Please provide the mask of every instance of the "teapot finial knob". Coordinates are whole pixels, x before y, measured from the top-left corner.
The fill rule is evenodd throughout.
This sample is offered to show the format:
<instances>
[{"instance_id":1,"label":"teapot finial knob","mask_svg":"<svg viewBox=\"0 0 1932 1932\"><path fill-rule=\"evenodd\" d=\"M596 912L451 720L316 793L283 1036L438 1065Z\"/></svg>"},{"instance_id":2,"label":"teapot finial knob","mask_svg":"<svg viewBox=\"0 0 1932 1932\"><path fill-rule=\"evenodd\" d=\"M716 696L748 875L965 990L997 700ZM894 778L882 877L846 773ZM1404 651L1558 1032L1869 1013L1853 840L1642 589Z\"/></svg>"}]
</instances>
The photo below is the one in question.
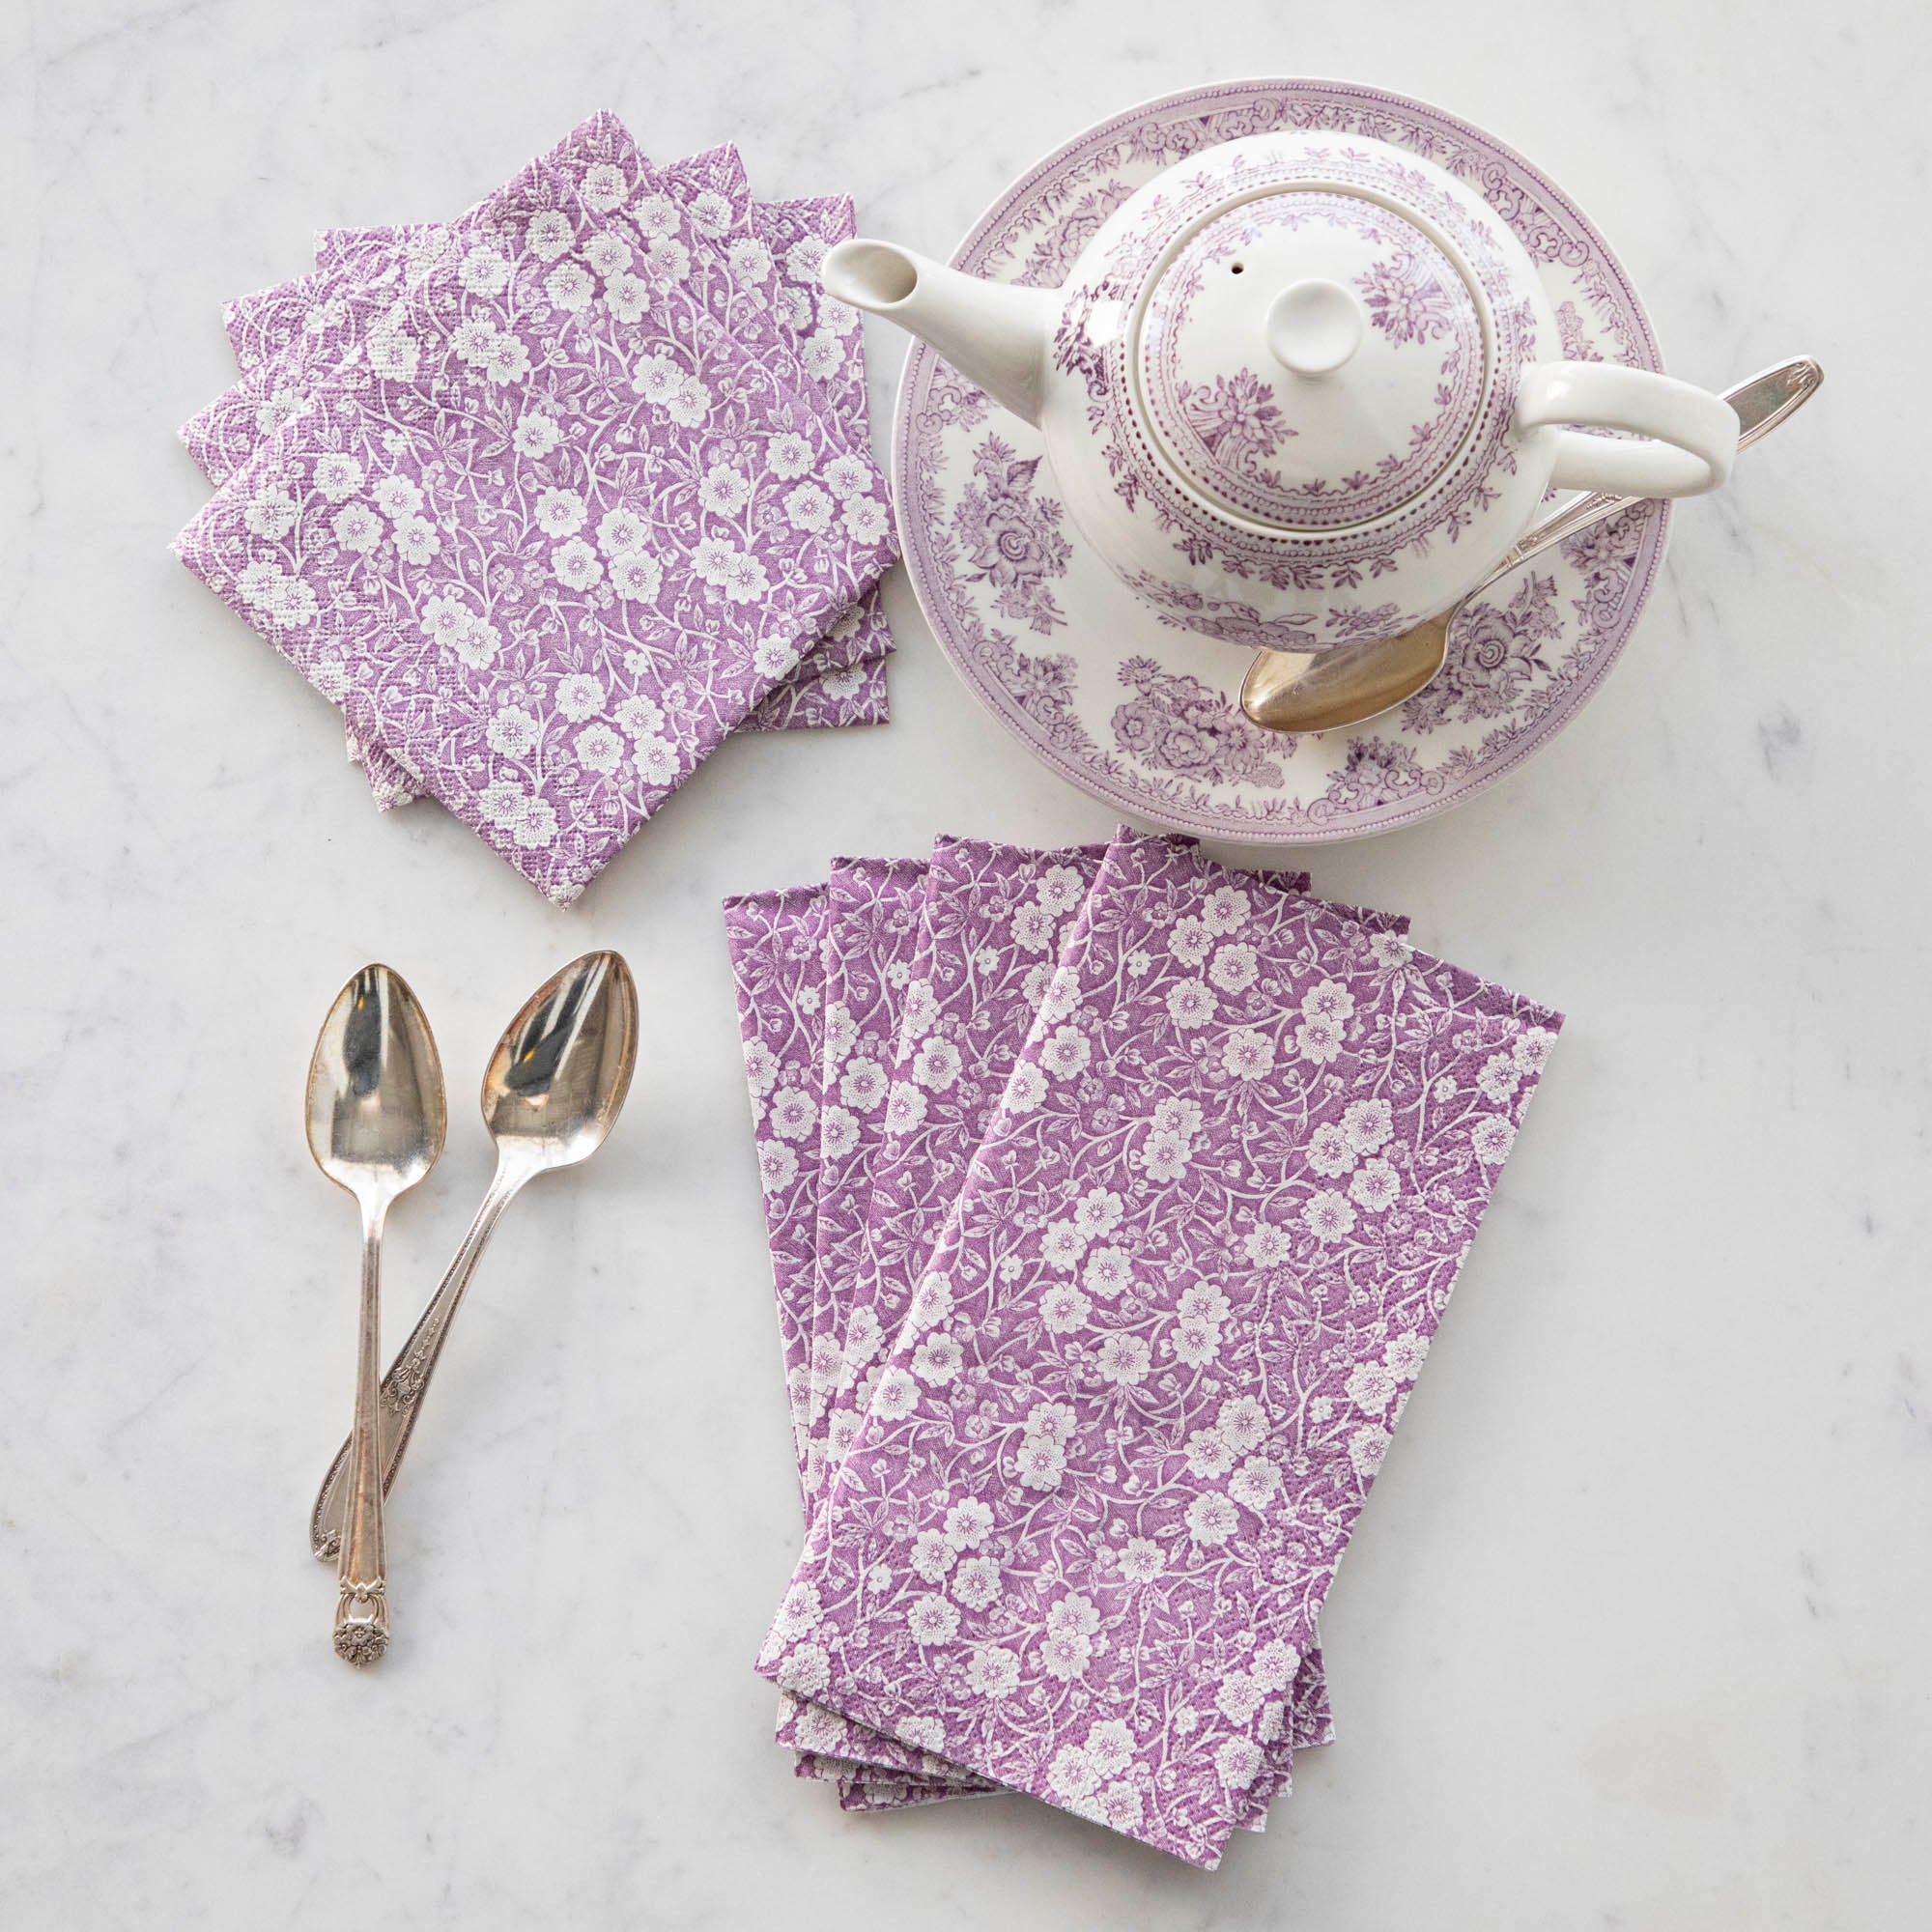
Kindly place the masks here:
<instances>
[{"instance_id":1,"label":"teapot finial knob","mask_svg":"<svg viewBox=\"0 0 1932 1932\"><path fill-rule=\"evenodd\" d=\"M1354 355L1364 337L1366 321L1360 301L1347 286L1326 277L1309 277L1291 284L1269 305L1264 324L1268 348L1277 360L1292 372L1310 379L1333 375Z\"/></svg>"}]
</instances>

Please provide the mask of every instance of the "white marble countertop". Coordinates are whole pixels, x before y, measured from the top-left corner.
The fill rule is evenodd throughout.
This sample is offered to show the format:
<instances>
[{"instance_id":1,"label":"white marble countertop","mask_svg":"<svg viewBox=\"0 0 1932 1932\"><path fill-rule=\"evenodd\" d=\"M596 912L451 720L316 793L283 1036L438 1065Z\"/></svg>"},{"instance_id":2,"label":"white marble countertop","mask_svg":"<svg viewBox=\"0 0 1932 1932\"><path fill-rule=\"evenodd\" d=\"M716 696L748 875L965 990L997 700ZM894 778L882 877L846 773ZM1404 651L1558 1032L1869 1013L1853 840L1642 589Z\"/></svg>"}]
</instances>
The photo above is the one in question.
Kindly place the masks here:
<instances>
[{"instance_id":1,"label":"white marble countertop","mask_svg":"<svg viewBox=\"0 0 1932 1932\"><path fill-rule=\"evenodd\" d=\"M1909 326L1928 313L1923 15L1889 3L1834 20L1811 7L1385 2L1314 14L1264 1L704 6L26 0L0 24L6 149L0 761L7 1339L0 1346L0 1921L22 1932L163 1926L923 1926L1237 1928L1893 1927L1921 1921L1932 1866L1932 1177L1923 735L1932 707ZM1678 524L1663 584L1618 673L1575 728L1500 788L1421 829L1313 855L1318 890L1410 912L1425 942L1567 1009L1572 1021L1323 1624L1342 1737L1306 1760L1270 1827L1208 1876L1018 1800L854 1820L790 1775L751 1665L798 1533L718 898L817 875L835 851L911 852L941 829L1046 843L1105 835L1110 814L1038 770L961 691L898 582L892 727L732 743L572 913L550 909L471 836L428 807L379 819L320 702L170 559L165 544L206 494L172 430L232 377L218 302L301 267L312 227L444 214L606 104L663 155L737 137L762 192L855 191L866 225L943 251L1012 174L1069 132L1134 99L1223 75L1341 73L1431 99L1496 130L1568 186L1621 251L1679 372L1718 382L1802 350L1830 367L1824 399ZM355 1264L353 1209L309 1168L297 1105L312 1028L348 970L384 956L425 996L457 1091L446 1161L392 1229L391 1311L412 1305L452 1243L488 1172L468 1087L503 1017L562 958L594 943L626 951L646 1003L643 1066L622 1129L594 1166L535 1191L507 1221L451 1351L389 1527L400 1638L382 1670L357 1676L328 1655L329 1584L300 1548L310 1487L346 1413ZM880 410L898 358L874 339Z\"/></svg>"}]
</instances>

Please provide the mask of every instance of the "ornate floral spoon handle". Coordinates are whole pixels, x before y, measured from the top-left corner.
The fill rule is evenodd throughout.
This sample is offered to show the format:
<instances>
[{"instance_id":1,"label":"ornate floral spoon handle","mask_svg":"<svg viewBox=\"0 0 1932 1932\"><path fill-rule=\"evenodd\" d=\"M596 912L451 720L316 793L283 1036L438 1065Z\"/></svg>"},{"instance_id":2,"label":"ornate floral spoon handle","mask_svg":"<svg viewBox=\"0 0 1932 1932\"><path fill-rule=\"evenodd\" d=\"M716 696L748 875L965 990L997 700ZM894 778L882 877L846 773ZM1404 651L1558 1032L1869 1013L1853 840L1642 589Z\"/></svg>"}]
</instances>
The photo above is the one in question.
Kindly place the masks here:
<instances>
[{"instance_id":1,"label":"ornate floral spoon handle","mask_svg":"<svg viewBox=\"0 0 1932 1932\"><path fill-rule=\"evenodd\" d=\"M385 1495L394 1481L451 1323L490 1235L511 1200L539 1168L505 1158L499 1161L497 1173L439 1288L381 1382L378 1409L383 1492ZM334 1561L341 1547L352 1443L345 1440L328 1468L312 1509L310 1528L312 1553L321 1561Z\"/></svg>"},{"instance_id":2,"label":"ornate floral spoon handle","mask_svg":"<svg viewBox=\"0 0 1932 1932\"><path fill-rule=\"evenodd\" d=\"M382 1492L377 1480L378 1405L375 1380L379 1343L381 1252L387 1201L376 1200L364 1207L361 1281L355 1422L341 1458L351 1468L338 1572L338 1603L333 1636L333 1647L344 1660L360 1665L375 1662L384 1654L389 1640Z\"/></svg>"}]
</instances>

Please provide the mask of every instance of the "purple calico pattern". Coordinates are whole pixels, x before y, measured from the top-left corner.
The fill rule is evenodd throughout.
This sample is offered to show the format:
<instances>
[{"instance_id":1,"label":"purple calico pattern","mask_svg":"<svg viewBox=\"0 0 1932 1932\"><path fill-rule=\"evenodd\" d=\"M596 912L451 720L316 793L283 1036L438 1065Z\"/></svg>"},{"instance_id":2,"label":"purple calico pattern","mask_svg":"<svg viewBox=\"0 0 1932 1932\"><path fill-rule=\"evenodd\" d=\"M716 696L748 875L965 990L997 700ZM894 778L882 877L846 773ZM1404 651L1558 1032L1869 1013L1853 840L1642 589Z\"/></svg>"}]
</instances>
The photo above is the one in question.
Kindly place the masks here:
<instances>
[{"instance_id":1,"label":"purple calico pattern","mask_svg":"<svg viewBox=\"0 0 1932 1932\"><path fill-rule=\"evenodd\" d=\"M281 379L300 364L283 361L311 334L345 320L338 303L349 295L370 293L375 286L401 287L401 280L431 266L450 227L462 225L464 215L454 224L409 224L324 232L316 241L316 269L301 276L237 298L223 307L224 327L243 377L272 363ZM231 457L213 427L215 412L233 407L238 398L233 388L191 422L211 426L198 433L206 446L195 454L213 483L223 479L208 464L225 464L224 474L244 460L259 437L277 425L275 420L238 423L239 445ZM306 390L285 388L279 420L306 406ZM261 390L249 391L259 404Z\"/></svg>"},{"instance_id":2,"label":"purple calico pattern","mask_svg":"<svg viewBox=\"0 0 1932 1932\"><path fill-rule=\"evenodd\" d=\"M840 1368L826 1454L831 1473L856 1437L881 1365L876 1359L898 1329L1052 979L1063 942L1080 913L1105 853L1103 846L1039 851L943 838L935 844L887 1111L887 1129L874 1169L867 1236L847 1302ZM937 1781L939 1760L785 1692L777 1739L810 1755L814 1746ZM1257 1822L1290 1775L1292 1750L1329 1742L1332 1728L1319 1649L1309 1650L1290 1700L1291 1720L1264 1777L1252 1786L1246 1824ZM986 1786L954 1771L949 1788L964 1796ZM1281 890L1306 892L1306 874L1274 877Z\"/></svg>"},{"instance_id":3,"label":"purple calico pattern","mask_svg":"<svg viewBox=\"0 0 1932 1932\"><path fill-rule=\"evenodd\" d=\"M794 344L809 381L821 386L833 411L851 427L860 447L869 447L869 407L867 393L863 337L855 311L822 298L818 270L829 247L856 233L853 203L842 196L751 204L752 232L774 257L780 323ZM874 586L827 633L827 639L747 721L744 729L762 731L888 723L887 680L882 662L895 649L880 587ZM851 654L835 662L834 648Z\"/></svg>"},{"instance_id":4,"label":"purple calico pattern","mask_svg":"<svg viewBox=\"0 0 1932 1932\"><path fill-rule=\"evenodd\" d=\"M724 906L758 1164L801 1496L806 1504L809 1358L816 1204L819 1180L817 1119L823 1096L823 945L830 910L827 887L733 896ZM869 1787L869 1768L801 1752L801 1775L837 1778L844 1794L866 1796L869 1808L885 1808L952 1794L951 1784L894 1773L877 1792Z\"/></svg>"},{"instance_id":5,"label":"purple calico pattern","mask_svg":"<svg viewBox=\"0 0 1932 1932\"><path fill-rule=\"evenodd\" d=\"M815 273L827 246L854 232L851 201L841 197L767 204L752 203L737 150L724 147L656 170L613 115L598 114L572 131L542 162L580 188L599 217L636 229L653 265L803 393L811 392L839 416L856 447L869 441L862 340L855 312L828 301L819 319ZM318 389L339 380L359 340L355 319L378 292L392 297L419 283L480 218L487 202L447 226L329 231L320 240L316 272L230 305L229 327L244 379L183 428L184 442L217 485L240 468L263 436L309 407ZM745 729L769 730L886 722L885 678L835 675L889 655L894 645L876 586L838 619L797 670L745 721ZM378 747L362 745L351 728L351 757L364 763L378 805L386 809L413 795L408 771ZM837 497L818 490L799 503L808 520Z\"/></svg>"},{"instance_id":6,"label":"purple calico pattern","mask_svg":"<svg viewBox=\"0 0 1932 1932\"><path fill-rule=\"evenodd\" d=\"M222 306L223 324L240 370L244 376L264 361L282 353L299 337L319 297L320 275L316 270L234 298Z\"/></svg>"},{"instance_id":7,"label":"purple calico pattern","mask_svg":"<svg viewBox=\"0 0 1932 1932\"><path fill-rule=\"evenodd\" d=\"M933 847L918 949L904 994L866 1221L842 1302L844 1328L832 1404L825 1418L828 1466L833 1472L856 1437L883 1352L889 1348L999 1098L1054 970L1061 945L1099 868L1104 845L1045 852L941 837Z\"/></svg>"},{"instance_id":8,"label":"purple calico pattern","mask_svg":"<svg viewBox=\"0 0 1932 1932\"><path fill-rule=\"evenodd\" d=\"M956 1799L998 1795L1002 1787L980 1780L965 1783L892 1772L848 1761L804 1753L799 1758L797 1776L837 1778L840 1809L857 1812L892 1811Z\"/></svg>"},{"instance_id":9,"label":"purple calico pattern","mask_svg":"<svg viewBox=\"0 0 1932 1932\"><path fill-rule=\"evenodd\" d=\"M736 730L756 733L857 727L889 724L891 715L888 671L883 658L846 668L820 668L810 656L748 716ZM384 754L367 755L351 731L345 730L351 763L363 763L375 803L382 811L412 802L415 794L407 774Z\"/></svg>"},{"instance_id":10,"label":"purple calico pattern","mask_svg":"<svg viewBox=\"0 0 1932 1932\"><path fill-rule=\"evenodd\" d=\"M853 1285L832 1317L842 1351L838 1416L855 1433L871 1378L851 1391L881 1345L880 1307L888 1333L895 1331L1046 988L1059 947L1099 867L1104 847L1041 852L942 838L935 843L905 995L888 1114L870 1183L866 1245ZM726 917L762 1177L772 1183L767 1209L795 1435L806 1427L797 1282L806 1270L801 1226L810 1226L810 1174L802 1178L795 1149L809 1129L810 1108L801 1103L820 1013L806 956L825 920L824 894L810 891L727 900ZM988 1792L996 1786L785 1692L778 1739L798 1747L798 1775L837 1780L846 1808L882 1809ZM1251 1787L1243 1824L1258 1829L1268 1798L1288 1782L1288 1746L1306 1747L1331 1736L1318 1651L1310 1651L1291 1700L1289 1737L1268 1751L1280 1767ZM916 1050L935 1037L950 1044L914 1068ZM865 1762L810 1748L808 1739L864 1754ZM889 1257L885 1300L878 1300L880 1252ZM1306 877L1280 875L1283 888L1305 891Z\"/></svg>"},{"instance_id":11,"label":"purple calico pattern","mask_svg":"<svg viewBox=\"0 0 1932 1932\"><path fill-rule=\"evenodd\" d=\"M1110 851L919 1290L828 1507L819 1515L758 1666L782 1687L965 1767L1206 1866L1214 1865L1289 1720L1285 1699L1313 1639L1321 1602L1536 1082L1560 1017L1410 948L1399 934L1162 842L1123 835Z\"/></svg>"},{"instance_id":12,"label":"purple calico pattern","mask_svg":"<svg viewBox=\"0 0 1932 1932\"><path fill-rule=\"evenodd\" d=\"M818 668L810 657L753 710L738 729L757 733L884 724L891 720L888 669L883 657L847 668Z\"/></svg>"},{"instance_id":13,"label":"purple calico pattern","mask_svg":"<svg viewBox=\"0 0 1932 1932\"><path fill-rule=\"evenodd\" d=\"M184 559L338 700L361 738L382 744L414 778L552 897L566 903L797 663L802 649L876 580L893 554L880 480L868 455L704 314L674 314L639 254L546 169L489 203L461 258L441 266L367 327L368 388L333 391L266 440L178 543ZM806 529L785 503L807 474L823 475L843 497L838 524Z\"/></svg>"},{"instance_id":14,"label":"purple calico pattern","mask_svg":"<svg viewBox=\"0 0 1932 1932\"><path fill-rule=\"evenodd\" d=\"M724 902L725 923L755 1141L784 1371L802 1494L804 1491L811 1283L817 1183L817 1123L822 1050L821 945L827 919L827 890L816 887L733 897Z\"/></svg>"},{"instance_id":15,"label":"purple calico pattern","mask_svg":"<svg viewBox=\"0 0 1932 1932\"><path fill-rule=\"evenodd\" d=\"M181 427L183 444L212 484L219 486L243 467L264 440L311 407L318 389L341 378L357 349L361 318L399 298L425 277L462 239L486 204L480 204L451 224L419 224L329 232L318 241L316 270L230 305L247 319L243 334L254 359L243 363L242 378ZM238 327L231 318L231 343Z\"/></svg>"},{"instance_id":16,"label":"purple calico pattern","mask_svg":"<svg viewBox=\"0 0 1932 1932\"><path fill-rule=\"evenodd\" d=\"M834 196L752 204L752 223L756 236L772 251L778 282L778 313L795 343L808 379L822 386L832 411L854 428L855 440L869 447L869 413L864 336L857 312L824 295L820 278L824 257L831 247L856 234L855 209L849 196ZM877 593L858 606L860 636L881 656L891 655L895 646Z\"/></svg>"},{"instance_id":17,"label":"purple calico pattern","mask_svg":"<svg viewBox=\"0 0 1932 1932\"><path fill-rule=\"evenodd\" d=\"M844 196L768 204L752 201L737 149L724 146L657 169L613 115L601 114L581 126L549 158L607 220L633 223L644 240L644 254L703 312L721 323L802 393L814 394L840 421L855 447L870 446L863 344L856 312L828 300L819 320L816 276L827 246L854 233L853 205ZM863 677L848 674L891 655L895 645L876 585L835 621L798 668L739 727L760 731L884 723L888 716L885 675L877 669ZM787 497L787 508L810 522L838 513L837 475ZM372 787L394 802L399 772L371 769Z\"/></svg>"},{"instance_id":18,"label":"purple calico pattern","mask_svg":"<svg viewBox=\"0 0 1932 1932\"><path fill-rule=\"evenodd\" d=\"M817 1199L806 1486L809 1507L823 1490L823 1417L838 1377L839 1334L868 1207L871 1165L885 1129L887 1091L899 1029L899 1007L919 938L927 865L916 860L841 859L835 861L828 887L828 921L821 949L825 1001L820 1134L821 1176Z\"/></svg>"},{"instance_id":19,"label":"purple calico pattern","mask_svg":"<svg viewBox=\"0 0 1932 1932\"><path fill-rule=\"evenodd\" d=\"M842 1323L818 1378L831 1381L827 1404L815 1409L810 1433L822 1488L855 1439L879 1371L1021 1046L1065 936L1097 871L1105 847L1041 852L941 838L935 843L895 1051L867 1215L838 1311ZM781 1694L778 1739L810 1758L825 1752L911 1776L925 1798L988 1790L987 1781L947 1769L927 1753L786 1692ZM911 1802L888 1785L879 1802Z\"/></svg>"},{"instance_id":20,"label":"purple calico pattern","mask_svg":"<svg viewBox=\"0 0 1932 1932\"><path fill-rule=\"evenodd\" d=\"M874 1377L867 1367L899 1324L918 1278L1026 1036L1065 934L1099 867L1105 848L1038 852L942 838L935 845L903 1012L884 1135L871 1186L867 1235L887 1217L894 1223L894 1260L881 1299L876 1265L862 1249L857 1281L834 1301L839 1404L830 1425L842 1447L856 1432ZM838 1779L842 1804L872 1809L983 1793L995 1787L924 1752L784 1691L776 1737L798 1751L798 1775ZM1319 1652L1311 1651L1295 1686L1280 1765L1252 1788L1246 1824L1258 1829L1269 1797L1288 1780L1289 1747L1325 1743L1332 1735ZM1305 891L1306 878L1282 881Z\"/></svg>"}]
</instances>

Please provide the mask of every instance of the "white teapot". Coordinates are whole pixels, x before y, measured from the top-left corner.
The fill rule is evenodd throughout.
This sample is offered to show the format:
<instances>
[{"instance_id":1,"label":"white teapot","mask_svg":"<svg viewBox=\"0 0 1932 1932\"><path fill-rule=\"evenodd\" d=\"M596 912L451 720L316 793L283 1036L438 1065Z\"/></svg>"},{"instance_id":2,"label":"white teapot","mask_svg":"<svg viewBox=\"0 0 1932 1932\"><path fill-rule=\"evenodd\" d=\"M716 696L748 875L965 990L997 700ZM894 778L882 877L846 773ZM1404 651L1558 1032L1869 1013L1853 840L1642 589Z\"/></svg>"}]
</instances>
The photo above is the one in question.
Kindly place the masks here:
<instances>
[{"instance_id":1,"label":"white teapot","mask_svg":"<svg viewBox=\"0 0 1932 1932\"><path fill-rule=\"evenodd\" d=\"M982 281L877 240L850 240L827 253L822 282L833 297L903 325L1008 409L1041 428L1057 487L1094 551L1170 624L1245 645L1308 653L1399 633L1451 607L1508 553L1551 487L1666 497L1710 491L1728 476L1739 421L1722 398L1669 377L1611 364L1558 360L1558 323L1523 245L1473 188L1433 163L1367 137L1293 131L1238 139L1186 158L1139 189L1098 228L1058 293ZM1568 425L1635 433L1640 440L1580 433Z\"/></svg>"}]
</instances>

